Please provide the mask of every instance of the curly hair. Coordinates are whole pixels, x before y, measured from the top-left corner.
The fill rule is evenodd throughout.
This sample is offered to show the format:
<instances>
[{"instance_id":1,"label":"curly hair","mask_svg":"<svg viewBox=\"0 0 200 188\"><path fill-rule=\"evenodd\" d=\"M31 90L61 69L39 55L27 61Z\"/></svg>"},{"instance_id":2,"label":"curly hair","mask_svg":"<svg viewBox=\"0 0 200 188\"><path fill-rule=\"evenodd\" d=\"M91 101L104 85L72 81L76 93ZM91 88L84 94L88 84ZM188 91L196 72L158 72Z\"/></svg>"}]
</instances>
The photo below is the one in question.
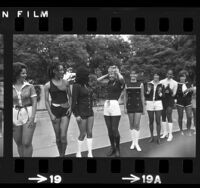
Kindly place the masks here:
<instances>
[{"instance_id":1,"label":"curly hair","mask_svg":"<svg viewBox=\"0 0 200 188\"><path fill-rule=\"evenodd\" d=\"M84 85L84 84L88 85L89 79L89 71L87 67L82 66L78 68L76 72L76 80L75 78L76 83L81 84L79 85Z\"/></svg>"},{"instance_id":2,"label":"curly hair","mask_svg":"<svg viewBox=\"0 0 200 188\"><path fill-rule=\"evenodd\" d=\"M28 69L26 65L25 64L20 62L15 62L17 63L13 63L13 83L17 83L16 82L21 73L23 69L27 69L26 70Z\"/></svg>"},{"instance_id":3,"label":"curly hair","mask_svg":"<svg viewBox=\"0 0 200 188\"><path fill-rule=\"evenodd\" d=\"M184 70L181 70L179 73L179 77L184 77L185 76L187 78L189 74L188 71Z\"/></svg>"},{"instance_id":4,"label":"curly hair","mask_svg":"<svg viewBox=\"0 0 200 188\"><path fill-rule=\"evenodd\" d=\"M55 77L55 75L54 71L55 71L56 69L57 71L59 66L63 66L63 63L61 62L53 62L48 68L48 75L49 79L51 79Z\"/></svg>"}]
</instances>

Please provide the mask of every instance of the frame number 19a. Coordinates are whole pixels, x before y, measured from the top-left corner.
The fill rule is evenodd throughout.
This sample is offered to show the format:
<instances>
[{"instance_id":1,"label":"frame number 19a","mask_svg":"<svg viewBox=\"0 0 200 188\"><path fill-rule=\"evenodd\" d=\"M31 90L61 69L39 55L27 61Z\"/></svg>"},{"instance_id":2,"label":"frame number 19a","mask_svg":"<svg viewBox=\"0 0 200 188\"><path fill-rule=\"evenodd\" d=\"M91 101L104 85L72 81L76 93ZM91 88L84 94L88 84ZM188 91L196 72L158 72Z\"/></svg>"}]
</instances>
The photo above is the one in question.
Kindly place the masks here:
<instances>
[{"instance_id":1,"label":"frame number 19a","mask_svg":"<svg viewBox=\"0 0 200 188\"><path fill-rule=\"evenodd\" d=\"M143 183L148 184L161 184L162 183L159 175L154 176L152 175L143 175L142 178Z\"/></svg>"}]
</instances>

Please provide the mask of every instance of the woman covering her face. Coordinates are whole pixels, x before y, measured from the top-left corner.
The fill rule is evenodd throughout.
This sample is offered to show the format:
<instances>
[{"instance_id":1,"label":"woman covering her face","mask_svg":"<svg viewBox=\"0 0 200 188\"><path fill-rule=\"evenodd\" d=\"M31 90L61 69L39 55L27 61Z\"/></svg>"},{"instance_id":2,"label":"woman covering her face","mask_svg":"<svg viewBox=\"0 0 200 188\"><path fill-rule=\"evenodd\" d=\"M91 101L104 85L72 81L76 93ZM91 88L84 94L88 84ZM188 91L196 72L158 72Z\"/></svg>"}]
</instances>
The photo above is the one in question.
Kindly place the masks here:
<instances>
[{"instance_id":1,"label":"woman covering her face","mask_svg":"<svg viewBox=\"0 0 200 188\"><path fill-rule=\"evenodd\" d=\"M120 136L118 128L119 128L119 123L121 116L121 112L118 100L124 88L125 82L124 84L124 79L119 70L116 66L110 66L108 70L108 74L105 75L97 79L100 82L106 78L108 78L107 85L107 93L106 100L104 104L104 117L108 132L109 138L111 145L111 149L107 154L107 156L112 156L119 157L120 155Z\"/></svg>"}]
</instances>

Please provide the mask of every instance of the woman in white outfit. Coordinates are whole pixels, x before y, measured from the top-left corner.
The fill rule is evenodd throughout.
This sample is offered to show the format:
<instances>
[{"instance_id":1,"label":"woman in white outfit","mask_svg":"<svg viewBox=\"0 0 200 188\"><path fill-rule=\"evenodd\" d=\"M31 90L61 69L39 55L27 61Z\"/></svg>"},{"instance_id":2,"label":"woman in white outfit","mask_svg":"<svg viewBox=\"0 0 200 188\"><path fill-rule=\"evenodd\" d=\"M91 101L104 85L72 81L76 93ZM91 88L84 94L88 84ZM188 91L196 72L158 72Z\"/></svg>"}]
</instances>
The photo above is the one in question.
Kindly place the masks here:
<instances>
[{"instance_id":1,"label":"woman in white outfit","mask_svg":"<svg viewBox=\"0 0 200 188\"><path fill-rule=\"evenodd\" d=\"M149 141L150 143L153 142L154 142L154 134L153 136L154 128L154 115L156 120L157 140L157 144L160 144L160 140L161 122L161 116L163 108L162 102L163 92L163 87L161 83L159 81L159 74L157 73L154 74L154 79L150 82L148 82L145 86L145 93L146 105L146 109L148 113L149 119L149 125L150 129L151 137Z\"/></svg>"},{"instance_id":2,"label":"woman in white outfit","mask_svg":"<svg viewBox=\"0 0 200 188\"><path fill-rule=\"evenodd\" d=\"M13 63L13 134L14 140L17 146L18 152L20 157L32 157L33 151L32 140L36 125L35 116L36 115L37 99L36 90L35 92L34 86L26 82L27 72L27 66L22 63Z\"/></svg>"}]
</instances>

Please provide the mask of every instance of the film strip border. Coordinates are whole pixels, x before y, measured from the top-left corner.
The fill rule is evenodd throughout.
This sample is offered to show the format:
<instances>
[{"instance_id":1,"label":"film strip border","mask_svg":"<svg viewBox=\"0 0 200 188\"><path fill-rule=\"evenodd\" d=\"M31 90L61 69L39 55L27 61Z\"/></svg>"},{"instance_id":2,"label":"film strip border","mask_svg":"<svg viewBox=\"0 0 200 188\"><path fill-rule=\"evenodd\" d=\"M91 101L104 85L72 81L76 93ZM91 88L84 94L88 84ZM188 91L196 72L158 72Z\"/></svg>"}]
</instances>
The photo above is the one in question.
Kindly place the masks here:
<instances>
[{"instance_id":1,"label":"film strip border","mask_svg":"<svg viewBox=\"0 0 200 188\"><path fill-rule=\"evenodd\" d=\"M169 9L163 8L126 8L122 9L102 8L89 8L85 11L80 8L61 8L57 9L49 8L35 8L25 9L21 8L5 9L0 8L1 13L0 22L1 33L9 30L16 34L25 33L38 33L53 34L64 33L69 34L73 33L96 34L118 34L122 33L129 34L174 34L194 34L199 28L198 8L184 8L186 9L174 8Z\"/></svg>"},{"instance_id":2,"label":"film strip border","mask_svg":"<svg viewBox=\"0 0 200 188\"><path fill-rule=\"evenodd\" d=\"M151 9L145 8L122 9L102 8L97 8L85 10L80 8L59 8L55 9L51 8L46 8L48 11L48 18L29 18L25 17L16 18L16 11L21 10L39 13L43 9L39 8L15 8L9 9L11 16L7 19L0 19L0 33L4 34L4 41L12 41L12 34L103 34L192 34L197 35L197 49L199 49L200 13L199 9L184 9L174 8L175 9L160 8ZM60 174L63 178L63 183L118 183L124 183L121 178L132 174L139 176L147 174L160 175L163 183L195 183L199 182L199 175L200 167L199 152L197 149L197 158L193 159L188 158L184 159L144 158L146 159L124 158L117 159L107 158L84 159L68 158L64 159L56 158L43 158L21 159L12 158L12 126L5 127L5 137L8 136L5 140L5 147L11 146L10 150L6 148L4 158L0 158L0 170L1 178L0 182L5 182L20 183L29 182L27 178L37 174L47 175L52 174ZM5 63L13 59L7 55L12 55L6 51L7 49L12 50L12 44L5 43ZM12 123L9 116L12 112L8 109L5 113L5 125ZM5 90L5 101L10 95L9 90ZM9 70L12 65L6 65L4 69ZM197 135L196 148L198 148L199 140ZM197 52L197 61L199 61L199 56ZM5 74L5 81L9 79ZM197 133L199 132L197 126ZM199 65L197 64L197 70Z\"/></svg>"},{"instance_id":3,"label":"film strip border","mask_svg":"<svg viewBox=\"0 0 200 188\"><path fill-rule=\"evenodd\" d=\"M49 178L46 183L56 183L50 181L50 176L60 176L62 179L62 181L57 183L132 183L130 181L126 181L122 178L128 178L131 174L141 179L134 183L156 184L165 183L199 183L199 166L197 160L191 159L153 159L148 158L144 159L130 159L132 158L114 159L103 158L89 159L83 158L78 160L76 159L64 158L66 159L56 158L47 159L43 158L29 158L25 159L15 159L9 164L1 164L1 173L3 168L6 167L3 175L2 173L0 183L30 183L29 178L39 175Z\"/></svg>"}]
</instances>

